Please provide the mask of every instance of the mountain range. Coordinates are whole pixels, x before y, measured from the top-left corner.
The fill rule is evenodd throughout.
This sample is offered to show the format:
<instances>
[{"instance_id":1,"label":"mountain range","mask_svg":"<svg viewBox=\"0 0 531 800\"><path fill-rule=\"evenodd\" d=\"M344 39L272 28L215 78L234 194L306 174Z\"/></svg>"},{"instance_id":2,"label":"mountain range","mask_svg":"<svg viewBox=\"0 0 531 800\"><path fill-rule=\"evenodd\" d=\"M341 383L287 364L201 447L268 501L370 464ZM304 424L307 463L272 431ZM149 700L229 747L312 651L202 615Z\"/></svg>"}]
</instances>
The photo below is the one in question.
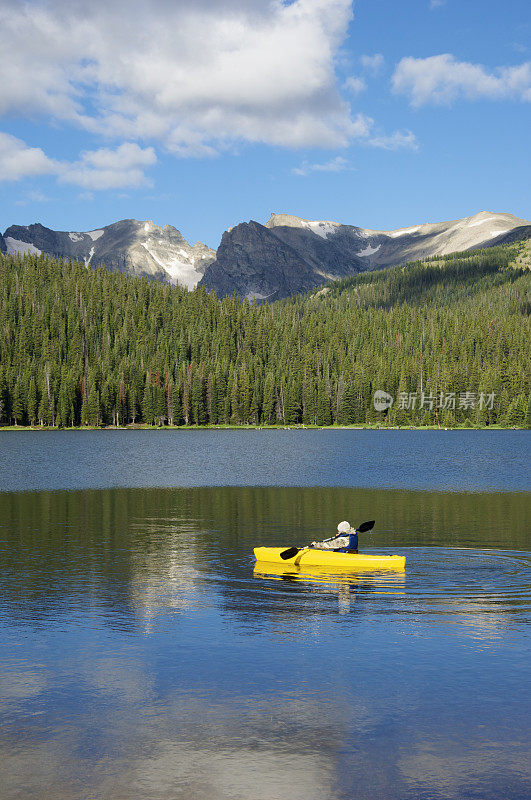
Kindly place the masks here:
<instances>
[{"instance_id":1,"label":"mountain range","mask_svg":"<svg viewBox=\"0 0 531 800\"><path fill-rule=\"evenodd\" d=\"M37 223L27 226L11 226L5 232L3 238L8 253L45 253L58 258L66 258L80 261L86 265L102 265L113 271L123 271L133 275L146 276L152 279L177 283L191 289L200 281L208 265L215 260L215 251L200 242L190 245L176 228L169 225L160 227L149 221L123 220L99 229L86 232L74 232L54 231Z\"/></svg>"},{"instance_id":2,"label":"mountain range","mask_svg":"<svg viewBox=\"0 0 531 800\"><path fill-rule=\"evenodd\" d=\"M329 221L313 221L287 214L272 214L265 226L255 221L241 223L225 232L216 252L200 242L190 245L176 228L169 225L160 227L149 221L125 220L88 232L55 231L38 224L9 227L0 238L0 251L10 253L46 253L58 258L70 258L92 266L102 265L113 271L118 270L156 280L177 283L189 289L199 284L208 290L214 290L221 297L233 294L260 302L280 299L353 274L460 251L480 248L530 237L531 223L507 213L481 212L473 216L447 222L422 224L390 231L373 230Z\"/></svg>"}]
</instances>

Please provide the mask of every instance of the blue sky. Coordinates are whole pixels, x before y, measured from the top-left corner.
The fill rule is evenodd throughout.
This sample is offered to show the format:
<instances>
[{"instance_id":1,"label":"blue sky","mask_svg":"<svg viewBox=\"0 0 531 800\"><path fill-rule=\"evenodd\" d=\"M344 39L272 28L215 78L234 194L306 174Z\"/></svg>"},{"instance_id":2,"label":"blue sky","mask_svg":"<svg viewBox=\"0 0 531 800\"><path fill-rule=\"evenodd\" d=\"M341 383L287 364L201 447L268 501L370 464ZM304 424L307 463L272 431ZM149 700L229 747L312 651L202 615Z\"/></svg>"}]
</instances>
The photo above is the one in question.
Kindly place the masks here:
<instances>
[{"instance_id":1,"label":"blue sky","mask_svg":"<svg viewBox=\"0 0 531 800\"><path fill-rule=\"evenodd\" d=\"M129 1L126 15L119 0L47 0L23 4L18 0L0 0L0 75L0 228L39 221L57 230L90 230L123 218L147 219L176 226L191 243L199 239L216 248L224 229L249 218L265 222L271 212L286 212L312 219L328 219L380 230L471 215L482 210L510 212L531 219L529 152L531 112L531 26L528 1L508 0L502 5L492 0L357 0L179 0Z\"/></svg>"}]
</instances>

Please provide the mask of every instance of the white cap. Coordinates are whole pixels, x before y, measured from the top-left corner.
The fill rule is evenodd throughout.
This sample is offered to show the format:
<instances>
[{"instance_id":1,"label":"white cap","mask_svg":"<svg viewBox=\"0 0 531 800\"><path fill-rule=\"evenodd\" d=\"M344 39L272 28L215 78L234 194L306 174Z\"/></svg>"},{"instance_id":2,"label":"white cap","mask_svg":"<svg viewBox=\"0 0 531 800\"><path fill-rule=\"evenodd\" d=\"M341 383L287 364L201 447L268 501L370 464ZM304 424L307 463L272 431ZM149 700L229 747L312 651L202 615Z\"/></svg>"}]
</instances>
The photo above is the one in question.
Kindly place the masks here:
<instances>
[{"instance_id":1,"label":"white cap","mask_svg":"<svg viewBox=\"0 0 531 800\"><path fill-rule=\"evenodd\" d=\"M350 523L347 521L343 521L338 524L337 528L338 532L343 533L349 533L351 529Z\"/></svg>"}]
</instances>

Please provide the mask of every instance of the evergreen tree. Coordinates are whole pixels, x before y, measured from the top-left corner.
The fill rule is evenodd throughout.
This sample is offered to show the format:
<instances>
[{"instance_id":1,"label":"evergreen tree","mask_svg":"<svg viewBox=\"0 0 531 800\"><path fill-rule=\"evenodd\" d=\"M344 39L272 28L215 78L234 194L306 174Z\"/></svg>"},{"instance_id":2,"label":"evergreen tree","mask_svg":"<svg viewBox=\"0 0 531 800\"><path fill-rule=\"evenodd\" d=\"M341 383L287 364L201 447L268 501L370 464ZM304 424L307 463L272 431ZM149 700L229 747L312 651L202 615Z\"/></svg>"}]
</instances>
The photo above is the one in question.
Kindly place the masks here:
<instances>
[{"instance_id":1,"label":"evergreen tree","mask_svg":"<svg viewBox=\"0 0 531 800\"><path fill-rule=\"evenodd\" d=\"M89 393L87 404L87 409L88 425L93 426L99 426L101 421L100 401L99 394L96 388L92 388Z\"/></svg>"},{"instance_id":2,"label":"evergreen tree","mask_svg":"<svg viewBox=\"0 0 531 800\"><path fill-rule=\"evenodd\" d=\"M329 426L332 422L330 402L325 386L323 385L319 387L317 401L316 424L319 426Z\"/></svg>"},{"instance_id":3,"label":"evergreen tree","mask_svg":"<svg viewBox=\"0 0 531 800\"><path fill-rule=\"evenodd\" d=\"M531 427L531 395L529 395L527 401L525 418L524 425L525 428L530 429Z\"/></svg>"},{"instance_id":4,"label":"evergreen tree","mask_svg":"<svg viewBox=\"0 0 531 800\"><path fill-rule=\"evenodd\" d=\"M29 382L27 402L28 420L30 425L32 426L36 423L38 408L38 398L35 377L32 375Z\"/></svg>"},{"instance_id":5,"label":"evergreen tree","mask_svg":"<svg viewBox=\"0 0 531 800\"><path fill-rule=\"evenodd\" d=\"M240 424L241 421L239 405L239 393L238 378L236 374L230 377L229 388L231 408L230 422L233 424Z\"/></svg>"},{"instance_id":6,"label":"evergreen tree","mask_svg":"<svg viewBox=\"0 0 531 800\"><path fill-rule=\"evenodd\" d=\"M153 388L150 383L148 378L146 381L142 405L142 418L145 423L151 425L154 423L155 413L153 392Z\"/></svg>"},{"instance_id":7,"label":"evergreen tree","mask_svg":"<svg viewBox=\"0 0 531 800\"><path fill-rule=\"evenodd\" d=\"M262 421L266 424L274 424L275 420L274 418L275 396L275 383L273 374L269 371L265 377L262 404Z\"/></svg>"},{"instance_id":8,"label":"evergreen tree","mask_svg":"<svg viewBox=\"0 0 531 800\"><path fill-rule=\"evenodd\" d=\"M203 384L202 376L200 371L196 371L192 381L191 399L192 417L194 424L201 425L206 424L207 418L206 401L205 388Z\"/></svg>"},{"instance_id":9,"label":"evergreen tree","mask_svg":"<svg viewBox=\"0 0 531 800\"><path fill-rule=\"evenodd\" d=\"M50 409L49 404L47 398L43 395L41 395L38 410L38 415L39 423L41 427L45 425L47 426L53 423L50 419Z\"/></svg>"},{"instance_id":10,"label":"evergreen tree","mask_svg":"<svg viewBox=\"0 0 531 800\"><path fill-rule=\"evenodd\" d=\"M169 376L166 380L165 392L166 406L166 414L168 422L168 425L173 426L174 424L174 386L173 379Z\"/></svg>"},{"instance_id":11,"label":"evergreen tree","mask_svg":"<svg viewBox=\"0 0 531 800\"><path fill-rule=\"evenodd\" d=\"M73 409L70 400L68 389L65 382L64 384L62 381L59 392L57 409L58 423L61 427L67 427L71 424L73 415Z\"/></svg>"},{"instance_id":12,"label":"evergreen tree","mask_svg":"<svg viewBox=\"0 0 531 800\"><path fill-rule=\"evenodd\" d=\"M12 406L11 412L14 423L16 427L20 421L21 423L24 412L24 405L20 379L18 379L15 385L13 393Z\"/></svg>"},{"instance_id":13,"label":"evergreen tree","mask_svg":"<svg viewBox=\"0 0 531 800\"><path fill-rule=\"evenodd\" d=\"M166 413L167 407L166 396L163 385L156 384L154 388L154 408L156 423L160 426L164 425L166 418Z\"/></svg>"},{"instance_id":14,"label":"evergreen tree","mask_svg":"<svg viewBox=\"0 0 531 800\"><path fill-rule=\"evenodd\" d=\"M8 389L4 369L0 365L0 423L6 422L8 418Z\"/></svg>"},{"instance_id":15,"label":"evergreen tree","mask_svg":"<svg viewBox=\"0 0 531 800\"><path fill-rule=\"evenodd\" d=\"M89 416L88 399L88 395L86 392L83 396L80 417L80 422L81 426L85 426L89 425ZM42 422L41 405L39 405L39 418ZM41 403L42 405L42 398Z\"/></svg>"}]
</instances>

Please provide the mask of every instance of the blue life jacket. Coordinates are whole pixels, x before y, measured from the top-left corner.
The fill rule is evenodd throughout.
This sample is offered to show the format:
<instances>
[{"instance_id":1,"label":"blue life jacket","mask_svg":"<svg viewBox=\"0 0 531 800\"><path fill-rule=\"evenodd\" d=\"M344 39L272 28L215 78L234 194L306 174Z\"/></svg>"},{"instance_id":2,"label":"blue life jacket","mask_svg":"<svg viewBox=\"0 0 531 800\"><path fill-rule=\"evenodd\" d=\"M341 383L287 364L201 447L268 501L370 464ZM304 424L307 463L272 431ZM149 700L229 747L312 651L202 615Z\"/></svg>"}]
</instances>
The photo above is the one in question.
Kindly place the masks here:
<instances>
[{"instance_id":1,"label":"blue life jacket","mask_svg":"<svg viewBox=\"0 0 531 800\"><path fill-rule=\"evenodd\" d=\"M345 547L335 550L335 552L341 552L345 553L353 550L358 551L358 536L357 532L349 534L349 544Z\"/></svg>"}]
</instances>

